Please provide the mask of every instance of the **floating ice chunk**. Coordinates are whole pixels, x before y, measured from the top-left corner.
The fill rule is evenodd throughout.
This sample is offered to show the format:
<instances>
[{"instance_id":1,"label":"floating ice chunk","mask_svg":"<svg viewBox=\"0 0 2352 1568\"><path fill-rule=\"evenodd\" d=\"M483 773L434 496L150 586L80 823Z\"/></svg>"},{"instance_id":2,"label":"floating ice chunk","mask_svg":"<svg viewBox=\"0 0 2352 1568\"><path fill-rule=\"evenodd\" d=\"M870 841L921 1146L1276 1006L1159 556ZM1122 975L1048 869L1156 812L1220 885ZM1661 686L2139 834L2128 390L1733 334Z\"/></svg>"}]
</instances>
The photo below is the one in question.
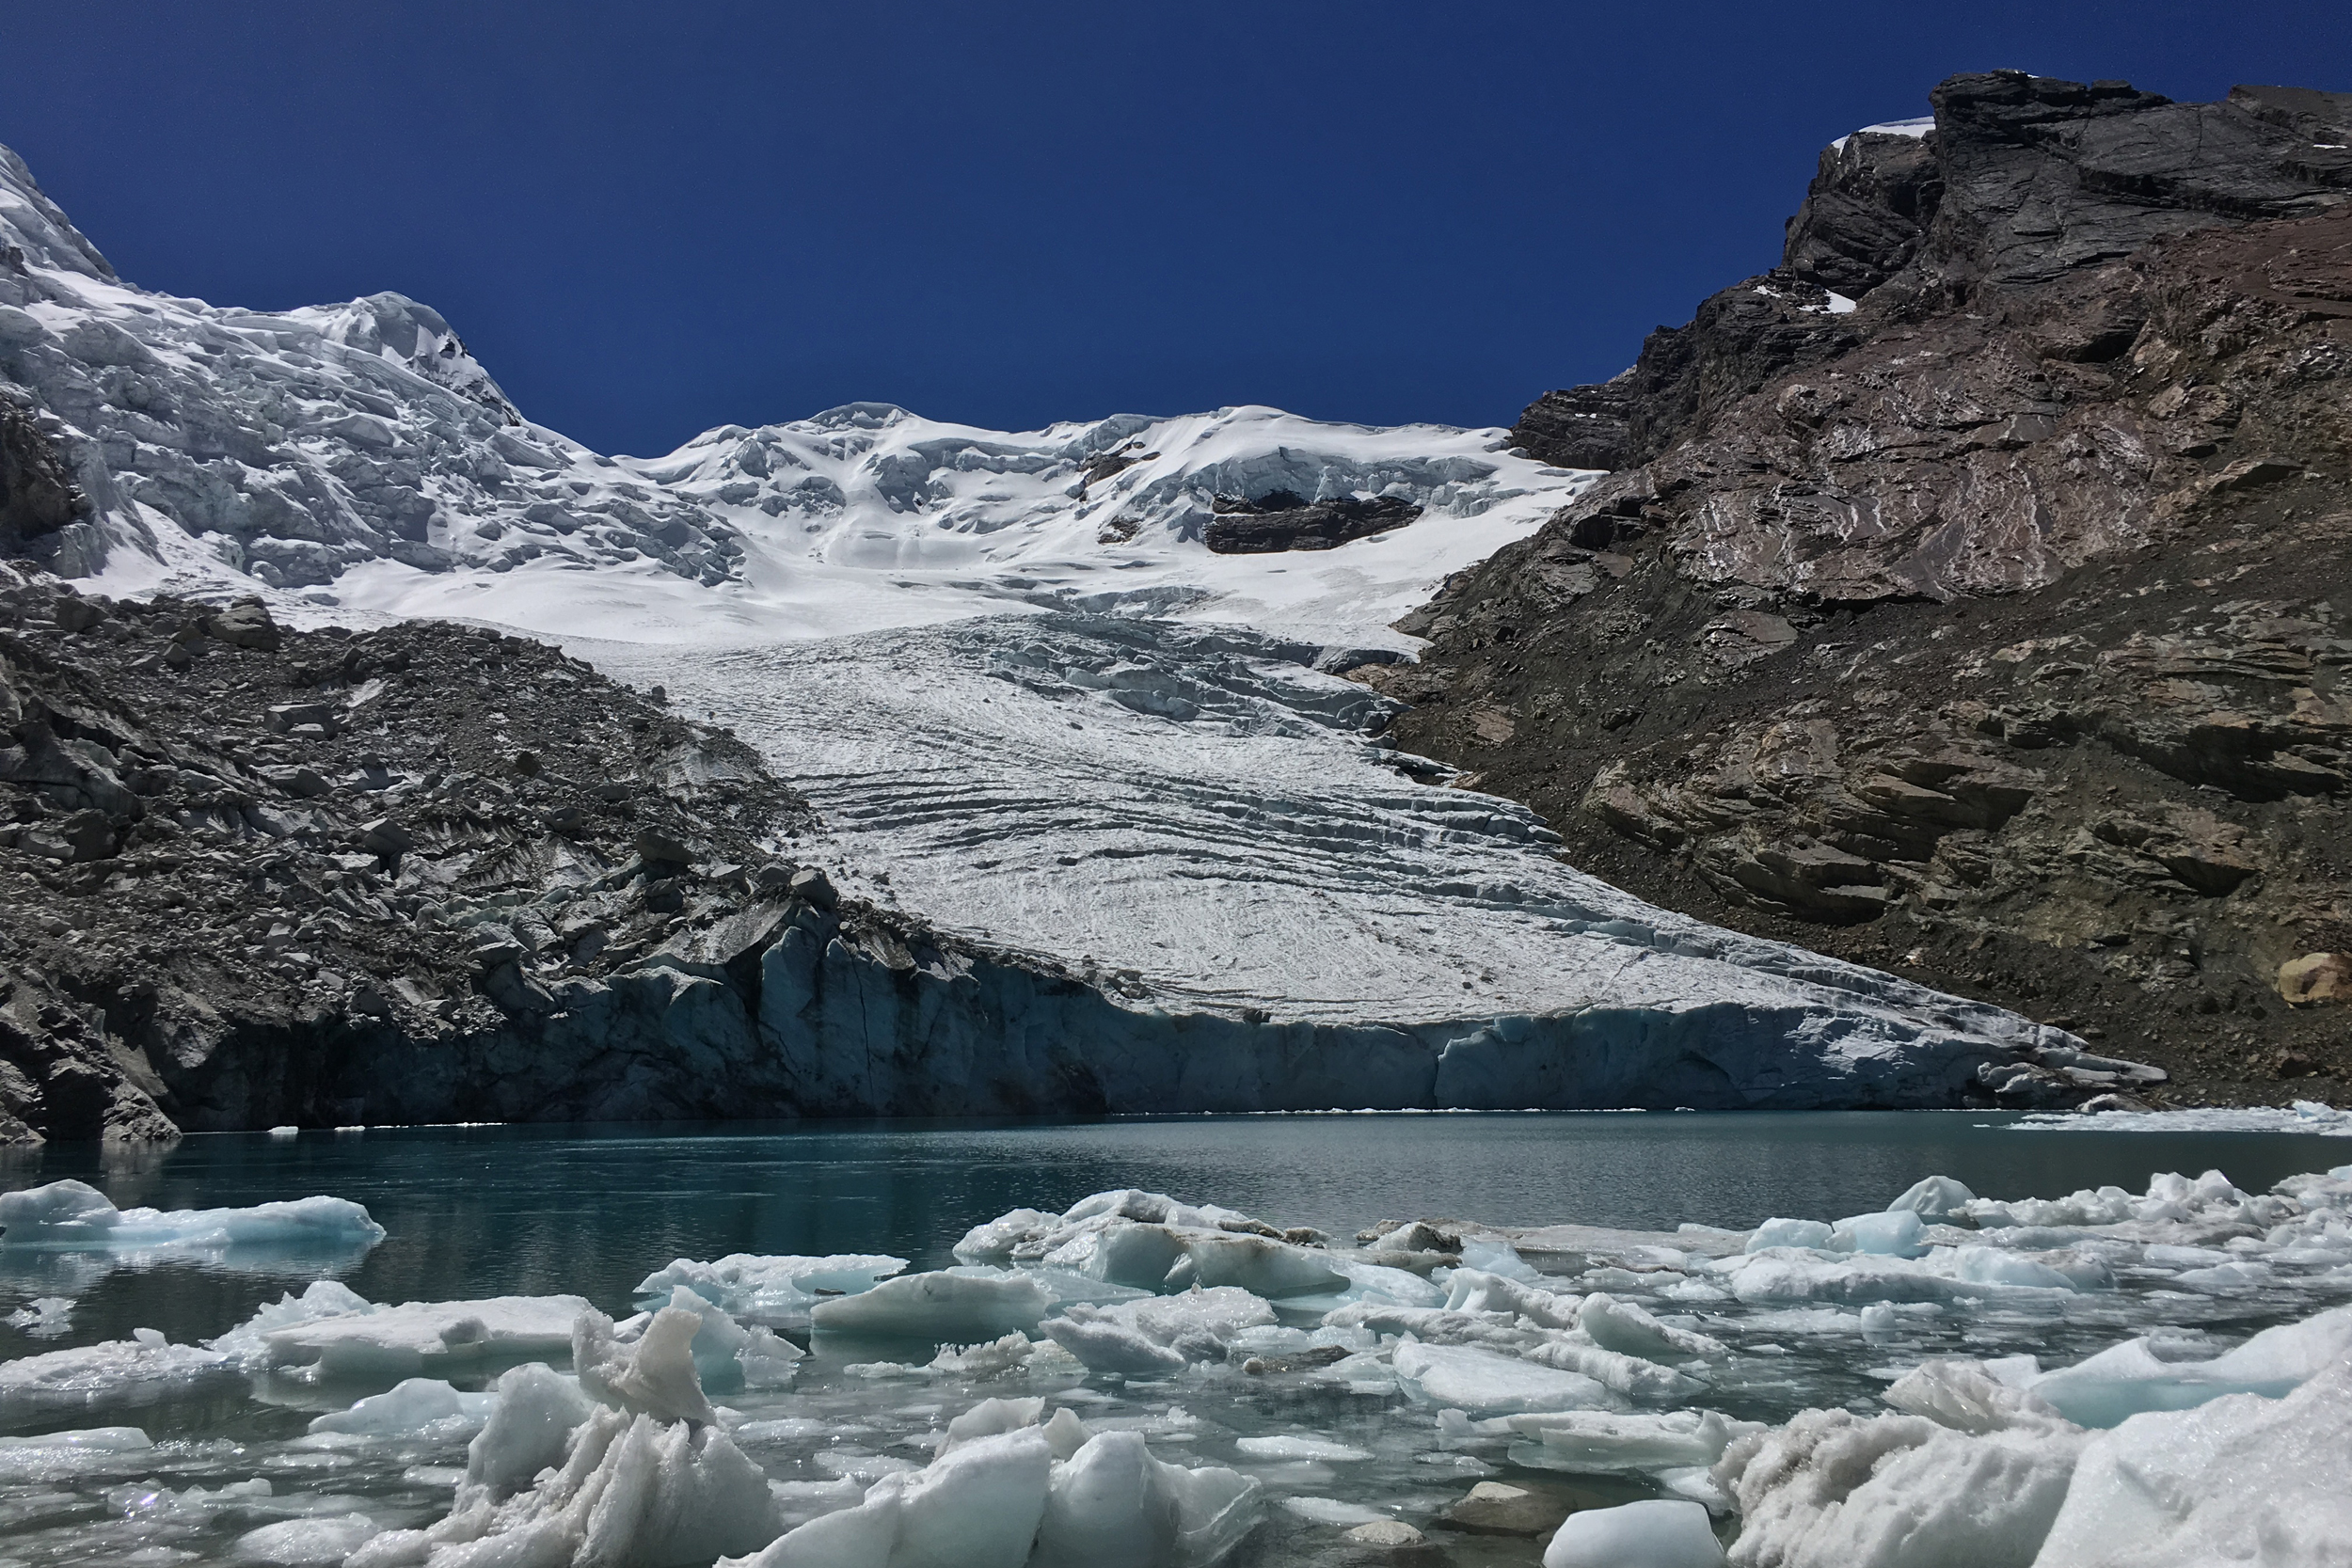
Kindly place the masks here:
<instances>
[{"instance_id":1,"label":"floating ice chunk","mask_svg":"<svg viewBox=\"0 0 2352 1568\"><path fill-rule=\"evenodd\" d=\"M794 1329L805 1326L811 1308L820 1300L835 1295L854 1295L871 1289L877 1281L898 1274L907 1267L907 1259L879 1255L779 1256L736 1254L707 1263L680 1259L648 1275L637 1288L638 1305L648 1311L670 1302L675 1289L683 1287L739 1320Z\"/></svg>"},{"instance_id":2,"label":"floating ice chunk","mask_svg":"<svg viewBox=\"0 0 2352 1568\"><path fill-rule=\"evenodd\" d=\"M1816 1249L1827 1249L1834 1228L1824 1222L1788 1218L1772 1218L1765 1221L1750 1237L1743 1250L1751 1255L1773 1248L1791 1247Z\"/></svg>"},{"instance_id":3,"label":"floating ice chunk","mask_svg":"<svg viewBox=\"0 0 2352 1568\"><path fill-rule=\"evenodd\" d=\"M1181 1370L1188 1362L1183 1352L1157 1342L1126 1323L1096 1316L1094 1308L1073 1307L1068 1315L1046 1321L1042 1331L1092 1372L1144 1378L1163 1377Z\"/></svg>"},{"instance_id":4,"label":"floating ice chunk","mask_svg":"<svg viewBox=\"0 0 2352 1568\"><path fill-rule=\"evenodd\" d=\"M1390 1516L1377 1510L1359 1504L1334 1498L1306 1496L1293 1496L1280 1498L1279 1506L1283 1511L1317 1523L1343 1528L1386 1521Z\"/></svg>"},{"instance_id":5,"label":"floating ice chunk","mask_svg":"<svg viewBox=\"0 0 2352 1568\"><path fill-rule=\"evenodd\" d=\"M1976 1195L1963 1183L1947 1176L1936 1175L1925 1178L1909 1188L1887 1206L1887 1212L1912 1212L1928 1223L1947 1223L1965 1212L1966 1206L1976 1201Z\"/></svg>"},{"instance_id":6,"label":"floating ice chunk","mask_svg":"<svg viewBox=\"0 0 2352 1568\"><path fill-rule=\"evenodd\" d=\"M2352 1451L2352 1367L2339 1361L2276 1402L2249 1394L2225 1395L2190 1412L2140 1413L2091 1439L2082 1451L2070 1489L2035 1562L2038 1568L2202 1568L2218 1563L2259 1563L2282 1568L2321 1568L2344 1561L2352 1534L2352 1496L2343 1481L2344 1456Z\"/></svg>"},{"instance_id":7,"label":"floating ice chunk","mask_svg":"<svg viewBox=\"0 0 2352 1568\"><path fill-rule=\"evenodd\" d=\"M632 1345L617 1342L611 1319L590 1307L578 1314L570 1339L575 1370L584 1393L603 1402L663 1421L715 1422L716 1417L701 1386L691 1347L704 1327L702 1316L691 1310L667 1306L655 1314Z\"/></svg>"},{"instance_id":8,"label":"floating ice chunk","mask_svg":"<svg viewBox=\"0 0 2352 1568\"><path fill-rule=\"evenodd\" d=\"M1743 1523L1733 1555L1739 1564L1835 1565L1838 1568L2022 1568L2030 1562L2066 1495L2069 1478L2086 1433L2060 1426L1971 1435L1908 1414L1863 1418L1844 1410L1806 1410L1781 1428L1735 1439L1712 1476L1738 1499Z\"/></svg>"},{"instance_id":9,"label":"floating ice chunk","mask_svg":"<svg viewBox=\"0 0 2352 1568\"><path fill-rule=\"evenodd\" d=\"M744 1387L756 1389L788 1386L805 1352L763 1325L742 1326L724 1311L683 1285L674 1288L668 1306L695 1315L703 1324L692 1339L692 1356L699 1379L707 1386L726 1389Z\"/></svg>"},{"instance_id":10,"label":"floating ice chunk","mask_svg":"<svg viewBox=\"0 0 2352 1568\"><path fill-rule=\"evenodd\" d=\"M1600 1382L1581 1373L1539 1366L1515 1357L1468 1346L1427 1345L1409 1340L1397 1346L1391 1362L1402 1388L1416 1402L1487 1416L1530 1412L1614 1408L1618 1402Z\"/></svg>"},{"instance_id":11,"label":"floating ice chunk","mask_svg":"<svg viewBox=\"0 0 2352 1568\"><path fill-rule=\"evenodd\" d=\"M294 1139L299 1135L300 1127L291 1124L279 1124L267 1129L268 1136L275 1140Z\"/></svg>"},{"instance_id":12,"label":"floating ice chunk","mask_svg":"<svg viewBox=\"0 0 2352 1568\"><path fill-rule=\"evenodd\" d=\"M1062 1224L1061 1217L1031 1209L1018 1209L989 1222L972 1227L951 1250L958 1261L968 1264L1004 1264L1012 1261L1015 1249L1025 1242L1041 1239Z\"/></svg>"},{"instance_id":13,"label":"floating ice chunk","mask_svg":"<svg viewBox=\"0 0 2352 1568\"><path fill-rule=\"evenodd\" d=\"M1186 1468L1152 1459L1139 1433L1115 1432L1098 1434L1054 1470L1030 1568L1203 1568L1220 1560L1255 1525L1262 1512L1259 1482L1225 1467Z\"/></svg>"},{"instance_id":14,"label":"floating ice chunk","mask_svg":"<svg viewBox=\"0 0 2352 1568\"><path fill-rule=\"evenodd\" d=\"M1935 1260L1954 1279L1967 1284L2069 1291L2078 1289L2074 1277L2042 1262L2010 1250L1989 1246L1963 1245L1947 1250L1939 1248Z\"/></svg>"},{"instance_id":15,"label":"floating ice chunk","mask_svg":"<svg viewBox=\"0 0 2352 1568\"><path fill-rule=\"evenodd\" d=\"M1329 1255L1261 1236L1189 1230L1172 1230L1184 1254L1165 1272L1160 1289L1179 1291L1196 1284L1206 1287L1232 1286L1273 1300L1345 1290L1351 1281L1334 1266ZM1398 1272L1365 1264L1366 1273L1385 1276Z\"/></svg>"},{"instance_id":16,"label":"floating ice chunk","mask_svg":"<svg viewBox=\"0 0 2352 1568\"><path fill-rule=\"evenodd\" d=\"M119 1426L56 1432L28 1436L0 1436L0 1464L11 1462L15 1456L64 1450L74 1452L107 1453L139 1451L153 1447L147 1433L140 1428Z\"/></svg>"},{"instance_id":17,"label":"floating ice chunk","mask_svg":"<svg viewBox=\"0 0 2352 1568\"><path fill-rule=\"evenodd\" d=\"M1012 1399L990 1398L976 1404L949 1421L937 1454L944 1455L958 1448L981 1439L1039 1425L1042 1419L1045 1402L1041 1397Z\"/></svg>"},{"instance_id":18,"label":"floating ice chunk","mask_svg":"<svg viewBox=\"0 0 2352 1568\"><path fill-rule=\"evenodd\" d=\"M1938 1359L1926 1362L1902 1375L1881 1397L1895 1409L1927 1418L1957 1431L1980 1433L2018 1427L2051 1427L2063 1421L2055 1407L2029 1389L2003 1382L1998 1368L1966 1359Z\"/></svg>"},{"instance_id":19,"label":"floating ice chunk","mask_svg":"<svg viewBox=\"0 0 2352 1568\"><path fill-rule=\"evenodd\" d=\"M334 1253L370 1248L387 1234L361 1205L339 1198L314 1196L251 1207L193 1211L119 1210L101 1193L82 1181L69 1180L0 1196L0 1248L142 1250L219 1250L245 1246L280 1251Z\"/></svg>"},{"instance_id":20,"label":"floating ice chunk","mask_svg":"<svg viewBox=\"0 0 2352 1568\"><path fill-rule=\"evenodd\" d=\"M885 1279L864 1292L823 1300L810 1313L812 1324L819 1332L959 1342L991 1338L1013 1332L1034 1335L1052 1302L1047 1290L1025 1275L961 1268Z\"/></svg>"},{"instance_id":21,"label":"floating ice chunk","mask_svg":"<svg viewBox=\"0 0 2352 1568\"><path fill-rule=\"evenodd\" d=\"M246 1323L208 1342L211 1348L258 1368L270 1363L267 1336L274 1331L328 1318L375 1312L375 1307L338 1281L324 1279L312 1282L299 1297L288 1291L275 1304L263 1304Z\"/></svg>"},{"instance_id":22,"label":"floating ice chunk","mask_svg":"<svg viewBox=\"0 0 2352 1568\"><path fill-rule=\"evenodd\" d=\"M575 1379L558 1374L543 1364L532 1363L508 1370L500 1378L492 1409L484 1430L469 1443L468 1464L459 1496L459 1507L501 1501L529 1483L539 1472L562 1463L570 1433L588 1419L596 1406Z\"/></svg>"},{"instance_id":23,"label":"floating ice chunk","mask_svg":"<svg viewBox=\"0 0 2352 1568\"><path fill-rule=\"evenodd\" d=\"M258 1528L239 1537L230 1551L233 1560L289 1568L332 1568L376 1533L373 1520L365 1513L355 1513L337 1517L292 1519Z\"/></svg>"},{"instance_id":24,"label":"floating ice chunk","mask_svg":"<svg viewBox=\"0 0 2352 1568\"><path fill-rule=\"evenodd\" d=\"M2074 1278L2031 1258L2008 1249L1973 1245L1933 1249L1917 1260L1863 1253L1833 1255L1780 1247L1726 1261L1733 1295L1749 1306L1791 1303L1947 1302L1969 1296L2002 1296L2022 1299L2077 1290ZM2106 1281L2105 1270L2086 1267L2086 1282Z\"/></svg>"},{"instance_id":25,"label":"floating ice chunk","mask_svg":"<svg viewBox=\"0 0 2352 1568\"><path fill-rule=\"evenodd\" d=\"M541 1473L536 1484L493 1506L461 1491L458 1509L426 1531L388 1531L348 1558L347 1568L386 1568L430 1562L433 1568L512 1568L627 1563L632 1568L698 1568L723 1554L749 1551L774 1538L782 1522L763 1472L717 1426L659 1422L652 1417L598 1406L570 1433L561 1465ZM680 1340L679 1358L691 1370Z\"/></svg>"},{"instance_id":26,"label":"floating ice chunk","mask_svg":"<svg viewBox=\"0 0 2352 1568\"><path fill-rule=\"evenodd\" d=\"M1544 1552L1542 1568L1720 1568L1724 1559L1704 1507L1689 1500L1652 1499L1601 1509L1589 1509L1571 1513L1555 1533Z\"/></svg>"},{"instance_id":27,"label":"floating ice chunk","mask_svg":"<svg viewBox=\"0 0 2352 1568\"><path fill-rule=\"evenodd\" d=\"M1380 1300L1406 1306L1439 1306L1445 1302L1448 1291L1409 1271L1355 1258L1327 1255L1321 1260L1344 1277L1346 1284L1331 1307L1356 1300ZM1298 1296L1284 1299L1298 1302Z\"/></svg>"},{"instance_id":28,"label":"floating ice chunk","mask_svg":"<svg viewBox=\"0 0 2352 1568\"><path fill-rule=\"evenodd\" d=\"M1336 1463L1361 1462L1374 1457L1370 1450L1311 1435L1285 1434L1245 1437L1236 1442L1236 1451L1250 1458L1274 1461L1308 1461Z\"/></svg>"},{"instance_id":29,"label":"floating ice chunk","mask_svg":"<svg viewBox=\"0 0 2352 1568\"><path fill-rule=\"evenodd\" d=\"M1543 1276L1523 1259L1509 1243L1492 1236L1470 1236L1463 1238L1460 1266L1530 1284L1539 1281Z\"/></svg>"},{"instance_id":30,"label":"floating ice chunk","mask_svg":"<svg viewBox=\"0 0 2352 1568\"><path fill-rule=\"evenodd\" d=\"M0 1437L0 1483L22 1485L31 1483L49 1484L92 1471L114 1471L132 1462L122 1456L142 1454L153 1446L145 1431L132 1427L107 1427L22 1436Z\"/></svg>"},{"instance_id":31,"label":"floating ice chunk","mask_svg":"<svg viewBox=\"0 0 2352 1568\"><path fill-rule=\"evenodd\" d=\"M499 1399L495 1392L463 1393L443 1380L407 1379L385 1393L360 1399L346 1410L324 1415L310 1422L309 1433L437 1439L471 1433L487 1420Z\"/></svg>"},{"instance_id":32,"label":"floating ice chunk","mask_svg":"<svg viewBox=\"0 0 2352 1568\"><path fill-rule=\"evenodd\" d=\"M2232 1351L2205 1361L2165 1360L2148 1337L2126 1341L2072 1366L2042 1374L2030 1385L2031 1391L2072 1421L2093 1428L2114 1427L2130 1416L2145 1412L2187 1410L2227 1394L2246 1393L2279 1399L2331 1365L2352 1355L2352 1307L2335 1308L2296 1323L2264 1330Z\"/></svg>"},{"instance_id":33,"label":"floating ice chunk","mask_svg":"<svg viewBox=\"0 0 2352 1568\"><path fill-rule=\"evenodd\" d=\"M1663 1363L1721 1355L1724 1347L1711 1338L1665 1324L1636 1304L1620 1302L1602 1292L1587 1295L1579 1312L1577 1325L1600 1348Z\"/></svg>"},{"instance_id":34,"label":"floating ice chunk","mask_svg":"<svg viewBox=\"0 0 2352 1568\"><path fill-rule=\"evenodd\" d=\"M37 1338L57 1338L70 1331L73 1301L66 1297L40 1297L32 1300L24 1307L9 1314L6 1322Z\"/></svg>"},{"instance_id":35,"label":"floating ice chunk","mask_svg":"<svg viewBox=\"0 0 2352 1568\"><path fill-rule=\"evenodd\" d=\"M920 1472L886 1476L874 1484L860 1506L818 1518L776 1539L756 1556L720 1563L717 1568L1025 1568L1039 1534L1054 1462L1044 1433L1029 1428L978 1439L940 1457Z\"/></svg>"},{"instance_id":36,"label":"floating ice chunk","mask_svg":"<svg viewBox=\"0 0 2352 1568\"><path fill-rule=\"evenodd\" d=\"M1511 1313L1545 1328L1569 1329L1577 1327L1583 1298L1539 1289L1510 1277L1463 1267L1450 1275L1443 1307L1451 1311Z\"/></svg>"},{"instance_id":37,"label":"floating ice chunk","mask_svg":"<svg viewBox=\"0 0 2352 1568\"><path fill-rule=\"evenodd\" d=\"M1686 1399L1698 1392L1705 1385L1676 1369L1635 1355L1585 1344L1565 1336L1555 1335L1546 1342L1519 1349L1518 1354L1531 1361L1590 1377L1613 1392L1632 1398L1661 1401Z\"/></svg>"},{"instance_id":38,"label":"floating ice chunk","mask_svg":"<svg viewBox=\"0 0 2352 1568\"><path fill-rule=\"evenodd\" d=\"M133 1338L50 1352L0 1364L0 1407L42 1408L151 1403L232 1370L231 1359L215 1351L169 1343L152 1330L139 1330Z\"/></svg>"},{"instance_id":39,"label":"floating ice chunk","mask_svg":"<svg viewBox=\"0 0 2352 1568\"><path fill-rule=\"evenodd\" d=\"M1507 1418L1513 1433L1534 1440L1512 1447L1513 1464L1578 1474L1649 1473L1713 1465L1735 1438L1766 1430L1760 1424L1734 1420L1717 1412L1682 1410L1659 1414L1586 1411L1518 1415Z\"/></svg>"},{"instance_id":40,"label":"floating ice chunk","mask_svg":"<svg viewBox=\"0 0 2352 1568\"><path fill-rule=\"evenodd\" d=\"M387 1379L423 1374L445 1367L562 1354L571 1348L573 1323L589 1306L581 1297L563 1295L532 1297L510 1296L469 1301L406 1304L308 1320L260 1332L265 1364L277 1368L309 1368L313 1377Z\"/></svg>"},{"instance_id":41,"label":"floating ice chunk","mask_svg":"<svg viewBox=\"0 0 2352 1568\"><path fill-rule=\"evenodd\" d=\"M969 1346L944 1345L925 1370L938 1374L977 1378L994 1377L1025 1366L1030 1358L1035 1344L1025 1335L1015 1331L993 1340Z\"/></svg>"},{"instance_id":42,"label":"floating ice chunk","mask_svg":"<svg viewBox=\"0 0 2352 1568\"><path fill-rule=\"evenodd\" d=\"M1827 1244L1831 1250L1908 1258L1920 1257L1928 1249L1922 1239L1924 1226L1920 1213L1907 1209L1854 1216L1836 1222Z\"/></svg>"},{"instance_id":43,"label":"floating ice chunk","mask_svg":"<svg viewBox=\"0 0 2352 1568\"><path fill-rule=\"evenodd\" d=\"M1042 1331L1093 1370L1135 1376L1167 1375L1191 1361L1225 1360L1232 1339L1243 1332L1275 1324L1276 1315L1270 1304L1237 1287L1218 1287L1096 1307L1078 1305L1042 1324Z\"/></svg>"}]
</instances>

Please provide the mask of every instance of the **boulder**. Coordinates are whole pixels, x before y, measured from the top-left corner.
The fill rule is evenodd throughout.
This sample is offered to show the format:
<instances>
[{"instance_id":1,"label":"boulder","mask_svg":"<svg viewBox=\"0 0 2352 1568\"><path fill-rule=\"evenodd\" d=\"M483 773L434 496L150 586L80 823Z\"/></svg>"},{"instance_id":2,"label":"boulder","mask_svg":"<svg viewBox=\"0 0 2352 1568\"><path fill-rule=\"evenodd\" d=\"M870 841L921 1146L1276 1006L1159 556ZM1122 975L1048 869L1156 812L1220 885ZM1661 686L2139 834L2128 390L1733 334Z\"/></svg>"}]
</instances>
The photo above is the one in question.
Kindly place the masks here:
<instances>
[{"instance_id":1,"label":"boulder","mask_svg":"<svg viewBox=\"0 0 2352 1568\"><path fill-rule=\"evenodd\" d=\"M202 629L206 635L233 646L264 652L278 652L282 642L282 633L259 597L248 596L235 601L226 610L205 621Z\"/></svg>"}]
</instances>

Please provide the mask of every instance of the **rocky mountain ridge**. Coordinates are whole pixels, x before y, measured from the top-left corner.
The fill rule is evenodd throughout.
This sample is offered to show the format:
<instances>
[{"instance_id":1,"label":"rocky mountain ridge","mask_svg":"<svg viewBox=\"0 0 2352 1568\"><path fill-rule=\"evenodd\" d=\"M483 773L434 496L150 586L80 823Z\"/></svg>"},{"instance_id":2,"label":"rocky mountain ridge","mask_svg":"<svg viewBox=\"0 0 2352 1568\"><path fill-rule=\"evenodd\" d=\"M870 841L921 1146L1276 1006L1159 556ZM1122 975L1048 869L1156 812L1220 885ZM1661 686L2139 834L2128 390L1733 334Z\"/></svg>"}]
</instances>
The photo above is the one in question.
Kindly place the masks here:
<instances>
[{"instance_id":1,"label":"rocky mountain ridge","mask_svg":"<svg viewBox=\"0 0 2352 1568\"><path fill-rule=\"evenodd\" d=\"M1856 958L2077 1028L2171 1069L2191 1098L2352 1091L2352 1055L2334 999L2352 990L2352 908L2344 856L2352 745L2344 626L2352 593L2352 95L2245 87L2218 104L2177 104L2127 87L1999 74L1955 78L1935 89L1933 124L1856 134L1825 151L1777 269L1708 299L1690 325L1655 333L1625 376L1537 400L1516 433L1537 454L1618 470L1400 625L1433 640L1422 662L1356 673L1411 705L1395 736L1545 813L1578 864L1673 909Z\"/></svg>"}]
</instances>

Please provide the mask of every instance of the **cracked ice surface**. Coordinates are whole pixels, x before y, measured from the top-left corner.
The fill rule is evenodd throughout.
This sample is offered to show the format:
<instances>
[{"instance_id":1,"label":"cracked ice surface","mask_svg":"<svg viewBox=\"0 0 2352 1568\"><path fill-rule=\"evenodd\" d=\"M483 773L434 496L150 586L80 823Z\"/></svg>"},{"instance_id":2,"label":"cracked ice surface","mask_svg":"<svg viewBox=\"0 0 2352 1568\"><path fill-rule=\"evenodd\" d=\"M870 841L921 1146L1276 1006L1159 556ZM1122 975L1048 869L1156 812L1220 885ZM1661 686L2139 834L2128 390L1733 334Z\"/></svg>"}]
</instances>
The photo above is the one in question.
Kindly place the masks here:
<instances>
[{"instance_id":1,"label":"cracked ice surface","mask_svg":"<svg viewBox=\"0 0 2352 1568\"><path fill-rule=\"evenodd\" d=\"M821 641L693 651L575 641L571 647L628 678L665 683L681 707L718 711L815 801L828 823L837 880L967 936L1071 962L1135 1008L1268 1015L1278 1022L1402 1028L1448 1055L1434 1102L1367 1077L1364 1103L1524 1104L1942 1102L1986 1059L2066 1039L2010 1015L1777 943L1739 937L1650 907L1559 862L1553 835L1525 808L1492 797L1415 782L1371 733L1390 704L1361 686L1311 669L1319 647L1241 630L1092 614L981 618ZM1583 1053L1571 1061L1534 1020L1567 1021Z\"/></svg>"}]
</instances>

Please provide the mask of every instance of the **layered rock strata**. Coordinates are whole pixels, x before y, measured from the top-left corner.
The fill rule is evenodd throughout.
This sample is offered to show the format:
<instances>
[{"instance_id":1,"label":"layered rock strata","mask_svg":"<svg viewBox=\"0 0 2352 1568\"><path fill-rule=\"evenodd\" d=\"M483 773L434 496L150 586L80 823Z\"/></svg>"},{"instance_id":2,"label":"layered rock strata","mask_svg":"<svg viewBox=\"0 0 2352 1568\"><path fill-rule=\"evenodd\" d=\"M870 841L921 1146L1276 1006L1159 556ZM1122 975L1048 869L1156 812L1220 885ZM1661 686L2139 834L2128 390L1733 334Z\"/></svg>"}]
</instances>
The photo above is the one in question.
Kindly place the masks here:
<instances>
[{"instance_id":1,"label":"layered rock strata","mask_svg":"<svg viewBox=\"0 0 2352 1568\"><path fill-rule=\"evenodd\" d=\"M2258 87L2210 105L2003 73L1944 83L1926 134L1857 134L1825 152L1778 271L1714 296L1690 326L1654 335L1627 377L1537 402L1519 435L1539 449L1564 408L1599 395L1630 401L1618 472L1401 625L1434 639L1424 661L1357 673L1413 705L1397 736L1543 810L1579 864L1669 906L2017 1006L2162 1063L2207 1098L2346 1093L2352 1069L2343 1021L2314 994L2352 942L2344 794L2352 780L2344 618L2352 612L2352 96Z\"/></svg>"}]
</instances>

